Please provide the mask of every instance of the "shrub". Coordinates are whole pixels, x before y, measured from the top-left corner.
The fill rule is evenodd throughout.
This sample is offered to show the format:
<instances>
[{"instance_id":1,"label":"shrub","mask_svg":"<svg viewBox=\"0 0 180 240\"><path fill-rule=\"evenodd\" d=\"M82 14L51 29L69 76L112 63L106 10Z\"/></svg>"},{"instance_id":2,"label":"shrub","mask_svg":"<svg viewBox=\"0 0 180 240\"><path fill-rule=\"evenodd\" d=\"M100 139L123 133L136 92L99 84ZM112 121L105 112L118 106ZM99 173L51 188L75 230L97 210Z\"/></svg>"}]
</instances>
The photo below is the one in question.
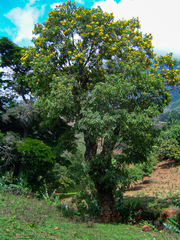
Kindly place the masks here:
<instances>
[{"instance_id":1,"label":"shrub","mask_svg":"<svg viewBox=\"0 0 180 240\"><path fill-rule=\"evenodd\" d=\"M171 159L178 160L180 157L180 146L178 144L177 140L173 138L165 140L161 143L158 153L159 151L159 157L161 157L165 159Z\"/></svg>"}]
</instances>

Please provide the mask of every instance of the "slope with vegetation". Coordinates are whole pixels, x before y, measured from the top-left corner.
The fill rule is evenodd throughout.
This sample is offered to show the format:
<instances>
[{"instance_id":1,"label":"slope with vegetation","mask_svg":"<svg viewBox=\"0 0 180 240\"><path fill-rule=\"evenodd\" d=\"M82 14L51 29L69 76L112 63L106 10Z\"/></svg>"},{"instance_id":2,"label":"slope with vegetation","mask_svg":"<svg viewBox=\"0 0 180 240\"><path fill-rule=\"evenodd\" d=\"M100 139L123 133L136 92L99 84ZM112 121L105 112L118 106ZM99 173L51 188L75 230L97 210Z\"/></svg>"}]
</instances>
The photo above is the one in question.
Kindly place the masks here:
<instances>
[{"instance_id":1,"label":"slope with vegetation","mask_svg":"<svg viewBox=\"0 0 180 240\"><path fill-rule=\"evenodd\" d=\"M68 2L54 8L44 23L35 25L34 34L38 36L33 39L35 47L31 47L25 50L22 59L22 65L30 64L33 70L27 77L28 82L37 98L36 106L44 110L44 121L50 122L53 117L61 116L67 122L75 122L74 127L78 133L83 132L86 149L85 156L89 176L94 185L100 208L101 219L106 222L114 221L116 217L116 209L114 196L119 183L123 184L126 178L126 173L121 169L124 163L132 163L145 162L152 150L157 132L152 126L150 119L159 113L170 101L169 89L178 85L179 77L179 69L174 69L177 62L171 55L156 57L151 41L151 34L143 35L140 31L140 24L138 19L122 20L114 21L113 14L104 13L100 8L91 10L76 6L74 3ZM97 151L99 138L104 138L101 153ZM113 151L117 146L122 150L122 154L114 155ZM155 60L154 68L151 66Z\"/></svg>"},{"instance_id":2,"label":"slope with vegetation","mask_svg":"<svg viewBox=\"0 0 180 240\"><path fill-rule=\"evenodd\" d=\"M20 48L6 38L0 38L1 66L10 69L8 73L4 72L1 78L1 87L9 91L3 94L1 98L0 141L1 157L0 164L1 188L16 188L29 189L38 197L48 197L56 189L60 191L68 191L68 187L77 185L81 190L74 201L79 214L84 215L86 213L102 222L127 221L132 214L125 207L123 197L124 191L134 182L151 173L156 159L160 157L178 161L179 157L179 122L169 122L160 136L160 129L155 128L151 118L156 117L171 102L170 90L178 88L180 80L179 67L176 67L177 61L171 54L156 57L152 44L152 34L142 34L140 30L140 23L138 18L133 18L129 20L114 20L113 14L104 13L100 8L88 10L68 1L58 6L50 12L46 21L41 24L36 24L34 30L33 47Z\"/></svg>"}]
</instances>

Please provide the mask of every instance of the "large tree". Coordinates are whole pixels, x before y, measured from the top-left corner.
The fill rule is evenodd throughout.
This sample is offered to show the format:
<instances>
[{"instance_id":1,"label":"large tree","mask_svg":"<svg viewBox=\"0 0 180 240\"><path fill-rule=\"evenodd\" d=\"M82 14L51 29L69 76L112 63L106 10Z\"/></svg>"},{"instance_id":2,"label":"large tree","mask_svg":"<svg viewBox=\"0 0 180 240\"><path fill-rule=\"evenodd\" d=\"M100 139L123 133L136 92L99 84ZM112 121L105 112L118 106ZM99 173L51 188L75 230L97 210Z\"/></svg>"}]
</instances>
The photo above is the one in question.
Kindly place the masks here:
<instances>
[{"instance_id":1,"label":"large tree","mask_svg":"<svg viewBox=\"0 0 180 240\"><path fill-rule=\"evenodd\" d=\"M169 103L171 98L169 92L171 88L177 86L179 70L174 68L176 61L170 53L156 58L153 48L151 34L142 34L138 18L133 18L129 20L114 20L113 14L105 13L99 8L90 10L82 7L77 7L74 3L68 2L58 6L50 12L47 20L40 24L35 25L34 31L35 37L33 41L35 46L26 49L22 58L22 64L30 63L32 71L28 78L29 85L37 96L37 105L46 112L45 121L48 122L51 118L61 116L67 123L74 122L74 128L83 133L86 147L85 157L89 166L89 174L94 183L97 193L100 209L100 218L106 222L115 220L116 210L114 195L121 177L121 170L123 162L132 163L144 162L152 148L157 132L153 127L150 118L163 111L163 107ZM121 153L117 155L113 154L115 148L121 149Z\"/></svg>"}]
</instances>

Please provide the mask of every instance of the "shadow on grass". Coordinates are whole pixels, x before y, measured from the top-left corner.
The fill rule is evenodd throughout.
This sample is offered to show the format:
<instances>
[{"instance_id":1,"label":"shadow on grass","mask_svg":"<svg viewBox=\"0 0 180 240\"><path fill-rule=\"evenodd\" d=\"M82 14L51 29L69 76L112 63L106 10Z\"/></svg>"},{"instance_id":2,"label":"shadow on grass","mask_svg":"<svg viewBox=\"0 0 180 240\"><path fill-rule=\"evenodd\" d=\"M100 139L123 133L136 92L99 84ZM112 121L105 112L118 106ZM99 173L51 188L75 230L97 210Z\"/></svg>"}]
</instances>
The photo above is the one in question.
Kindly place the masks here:
<instances>
[{"instance_id":1,"label":"shadow on grass","mask_svg":"<svg viewBox=\"0 0 180 240\"><path fill-rule=\"evenodd\" d=\"M139 186L135 186L131 188L130 187L127 191L126 189L127 193L129 191L135 191L140 190L145 187L143 186L137 185Z\"/></svg>"},{"instance_id":2,"label":"shadow on grass","mask_svg":"<svg viewBox=\"0 0 180 240\"><path fill-rule=\"evenodd\" d=\"M180 161L178 161L171 159L173 160L168 159L169 160L163 163L163 159L162 161L161 159L160 162L162 162L161 166L160 164L159 167L159 168L164 169L169 169L174 167L178 167L180 165Z\"/></svg>"}]
</instances>

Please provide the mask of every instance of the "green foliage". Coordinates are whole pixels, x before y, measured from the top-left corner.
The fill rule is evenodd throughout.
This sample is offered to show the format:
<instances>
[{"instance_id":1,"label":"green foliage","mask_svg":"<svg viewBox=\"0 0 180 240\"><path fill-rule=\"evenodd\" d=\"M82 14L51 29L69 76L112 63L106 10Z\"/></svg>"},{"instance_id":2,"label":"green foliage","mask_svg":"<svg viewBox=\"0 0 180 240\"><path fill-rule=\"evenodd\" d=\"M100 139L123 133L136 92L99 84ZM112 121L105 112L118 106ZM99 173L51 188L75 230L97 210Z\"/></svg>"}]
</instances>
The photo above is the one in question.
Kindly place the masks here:
<instances>
[{"instance_id":1,"label":"green foliage","mask_svg":"<svg viewBox=\"0 0 180 240\"><path fill-rule=\"evenodd\" d=\"M67 130L62 147L59 142L59 146L56 146L59 135L55 133L54 139L48 139L48 143L55 145L51 147L39 140L29 138L25 139L21 139L18 134L10 133L4 134L0 133L1 141L0 145L1 149L0 174L3 176L4 174L13 172L10 182L19 183L21 178L23 179L25 185L34 191L41 191L44 185L44 181L48 184L53 188L60 188L60 187L64 189L70 186L73 186L80 181L83 168L81 166L82 160L83 162L83 157L79 155L76 157L71 156L71 159L68 159L68 153L62 157L61 156L66 149L73 152L76 145L73 137L68 141L64 142L70 132ZM75 173L78 168L82 168L79 172L76 178ZM74 164L68 172L67 168L70 164ZM17 166L17 175L13 174L15 173L14 166ZM71 142L73 146L65 146ZM21 172L19 173L19 169L21 164ZM57 154L57 147L60 150ZM46 142L47 138L43 136ZM76 164L74 163L76 158ZM60 132L62 133L62 129ZM61 140L64 138L60 138Z\"/></svg>"},{"instance_id":2,"label":"green foliage","mask_svg":"<svg viewBox=\"0 0 180 240\"><path fill-rule=\"evenodd\" d=\"M23 173L27 183L32 190L32 191L36 191L43 185L44 181L44 179L47 175L48 170L52 169L53 165L54 165L55 157L53 154L52 149L44 143L40 141L40 140L27 138L20 143L18 145L18 152L23 153L22 156L22 161L24 170Z\"/></svg>"},{"instance_id":3,"label":"green foliage","mask_svg":"<svg viewBox=\"0 0 180 240\"><path fill-rule=\"evenodd\" d=\"M84 161L84 157L82 153L78 151L75 153L68 153L64 154L64 158L68 163L67 165L63 164L65 162L60 163L56 162L51 170L48 175L47 180L48 188L51 189L56 189L61 192L67 192L67 190L76 186L77 185L83 185L87 174L85 170Z\"/></svg>"},{"instance_id":4,"label":"green foliage","mask_svg":"<svg viewBox=\"0 0 180 240\"><path fill-rule=\"evenodd\" d=\"M176 124L171 125L164 131L162 131L161 136L163 140L174 139L178 142L178 145L180 145L180 125L178 123L174 123Z\"/></svg>"},{"instance_id":5,"label":"green foliage","mask_svg":"<svg viewBox=\"0 0 180 240\"><path fill-rule=\"evenodd\" d=\"M85 180L85 175L87 174L86 163L85 164L84 154L79 151L78 151L74 154L68 154L70 155L66 158L71 162L71 164L68 168L68 172L70 176L71 179L77 184L83 184L84 178Z\"/></svg>"},{"instance_id":6,"label":"green foliage","mask_svg":"<svg viewBox=\"0 0 180 240\"><path fill-rule=\"evenodd\" d=\"M9 39L5 37L2 37L0 40L0 47L1 61L1 65L2 67L11 66L15 65L16 66L20 64L21 53L21 48L19 47L15 44Z\"/></svg>"},{"instance_id":7,"label":"green foliage","mask_svg":"<svg viewBox=\"0 0 180 240\"><path fill-rule=\"evenodd\" d=\"M0 65L2 68L7 67L12 70L7 73L7 71L3 72L3 77L5 78L1 78L3 85L4 89L10 88L14 90L16 94L20 95L26 103L26 99L25 94L27 94L30 92L30 88L28 86L27 82L25 81L25 77L30 68L29 64L23 65L21 63L21 58L22 54L21 52L23 48L19 47L6 37L2 37L1 39L0 37ZM15 97L13 92L11 91L10 95L13 95L14 98Z\"/></svg>"},{"instance_id":8,"label":"green foliage","mask_svg":"<svg viewBox=\"0 0 180 240\"><path fill-rule=\"evenodd\" d=\"M59 116L55 118L51 119L51 123L48 127L45 121L40 125L41 119L43 116L43 111L40 112L38 109L33 107L33 97L25 79L30 69L29 63L21 64L22 48L19 47L6 37L2 37L0 40L0 63L2 68L10 69L8 73L2 71L0 85L5 89L15 90L8 92L11 94L4 97L0 97L0 110L2 114L0 117L0 129L5 134L0 134L0 152L1 156L0 165L0 175L11 174L10 185L13 181L13 187L22 183L34 192L43 190L45 182L50 185L53 181L62 179L58 187L66 188L75 184L74 180L69 179L70 173L67 173L67 166L72 163L65 157L63 155L65 151L72 152L76 152L76 146L74 134L71 127L66 124ZM54 168L58 166L60 168L55 171L59 170L58 176L55 176ZM20 102L16 101L17 96L22 98ZM29 93L30 100L25 99ZM58 164L55 166L55 162Z\"/></svg>"},{"instance_id":9,"label":"green foliage","mask_svg":"<svg viewBox=\"0 0 180 240\"><path fill-rule=\"evenodd\" d=\"M35 139L28 138L24 140L18 145L18 150L19 152L23 152L24 156L23 158L23 162L25 163L29 161L29 159L34 159L34 163L38 161L43 163L43 161L46 162L51 162L54 160L54 156L50 147L45 144L42 141Z\"/></svg>"},{"instance_id":10,"label":"green foliage","mask_svg":"<svg viewBox=\"0 0 180 240\"><path fill-rule=\"evenodd\" d=\"M65 192L67 188L72 187L76 184L75 183L71 177L69 176L71 176L68 170L68 167L60 165L61 164L56 163L52 169L51 172L51 176L49 176L48 183L49 183L49 187L53 189L59 189L57 190Z\"/></svg>"},{"instance_id":11,"label":"green foliage","mask_svg":"<svg viewBox=\"0 0 180 240\"><path fill-rule=\"evenodd\" d=\"M159 156L163 158L167 158L177 160L179 160L180 156L180 147L176 139L172 138L171 138L169 139L168 139L164 141L162 141L162 142L159 149Z\"/></svg>"},{"instance_id":12,"label":"green foliage","mask_svg":"<svg viewBox=\"0 0 180 240\"><path fill-rule=\"evenodd\" d=\"M146 162L142 163L136 164L132 167L126 166L125 164L125 170L123 171L127 172L127 187L129 187L131 183L133 183L137 181L138 180L142 180L144 176L146 176L150 175L153 171L153 169L156 163L157 154L153 153L151 153Z\"/></svg>"},{"instance_id":13,"label":"green foliage","mask_svg":"<svg viewBox=\"0 0 180 240\"><path fill-rule=\"evenodd\" d=\"M170 218L168 218L168 219L172 225L168 224L169 223L164 223L164 226L176 233L180 234L180 224L179 224L174 220Z\"/></svg>"},{"instance_id":14,"label":"green foliage","mask_svg":"<svg viewBox=\"0 0 180 240\"><path fill-rule=\"evenodd\" d=\"M164 158L168 158L176 160L179 160L180 156L180 125L179 123L178 112L173 111L169 116L167 123L162 130L160 137L161 137L160 143L158 151L160 157Z\"/></svg>"},{"instance_id":15,"label":"green foliage","mask_svg":"<svg viewBox=\"0 0 180 240\"><path fill-rule=\"evenodd\" d=\"M129 178L128 179L130 183L136 182L138 180L142 180L144 175L144 173L142 169L140 168L138 167L140 166L135 166L131 168L130 168L126 171L128 171Z\"/></svg>"},{"instance_id":16,"label":"green foliage","mask_svg":"<svg viewBox=\"0 0 180 240\"><path fill-rule=\"evenodd\" d=\"M138 215L141 215L142 211L143 210L138 210L139 206L143 203L140 201L134 201L132 200L125 203L125 202L122 197L121 200L122 201L118 201L118 205L117 207L119 219L119 222L126 223L138 224L137 223L138 221L137 222L136 218L138 219Z\"/></svg>"},{"instance_id":17,"label":"green foliage","mask_svg":"<svg viewBox=\"0 0 180 240\"><path fill-rule=\"evenodd\" d=\"M44 191L38 192L36 192L35 196L41 198L42 200L43 198L45 202L51 204L52 204L56 206L58 206L58 207L63 205L61 201L60 200L59 196L57 196L55 195L56 189L50 192L47 187L45 183L44 185Z\"/></svg>"}]
</instances>

